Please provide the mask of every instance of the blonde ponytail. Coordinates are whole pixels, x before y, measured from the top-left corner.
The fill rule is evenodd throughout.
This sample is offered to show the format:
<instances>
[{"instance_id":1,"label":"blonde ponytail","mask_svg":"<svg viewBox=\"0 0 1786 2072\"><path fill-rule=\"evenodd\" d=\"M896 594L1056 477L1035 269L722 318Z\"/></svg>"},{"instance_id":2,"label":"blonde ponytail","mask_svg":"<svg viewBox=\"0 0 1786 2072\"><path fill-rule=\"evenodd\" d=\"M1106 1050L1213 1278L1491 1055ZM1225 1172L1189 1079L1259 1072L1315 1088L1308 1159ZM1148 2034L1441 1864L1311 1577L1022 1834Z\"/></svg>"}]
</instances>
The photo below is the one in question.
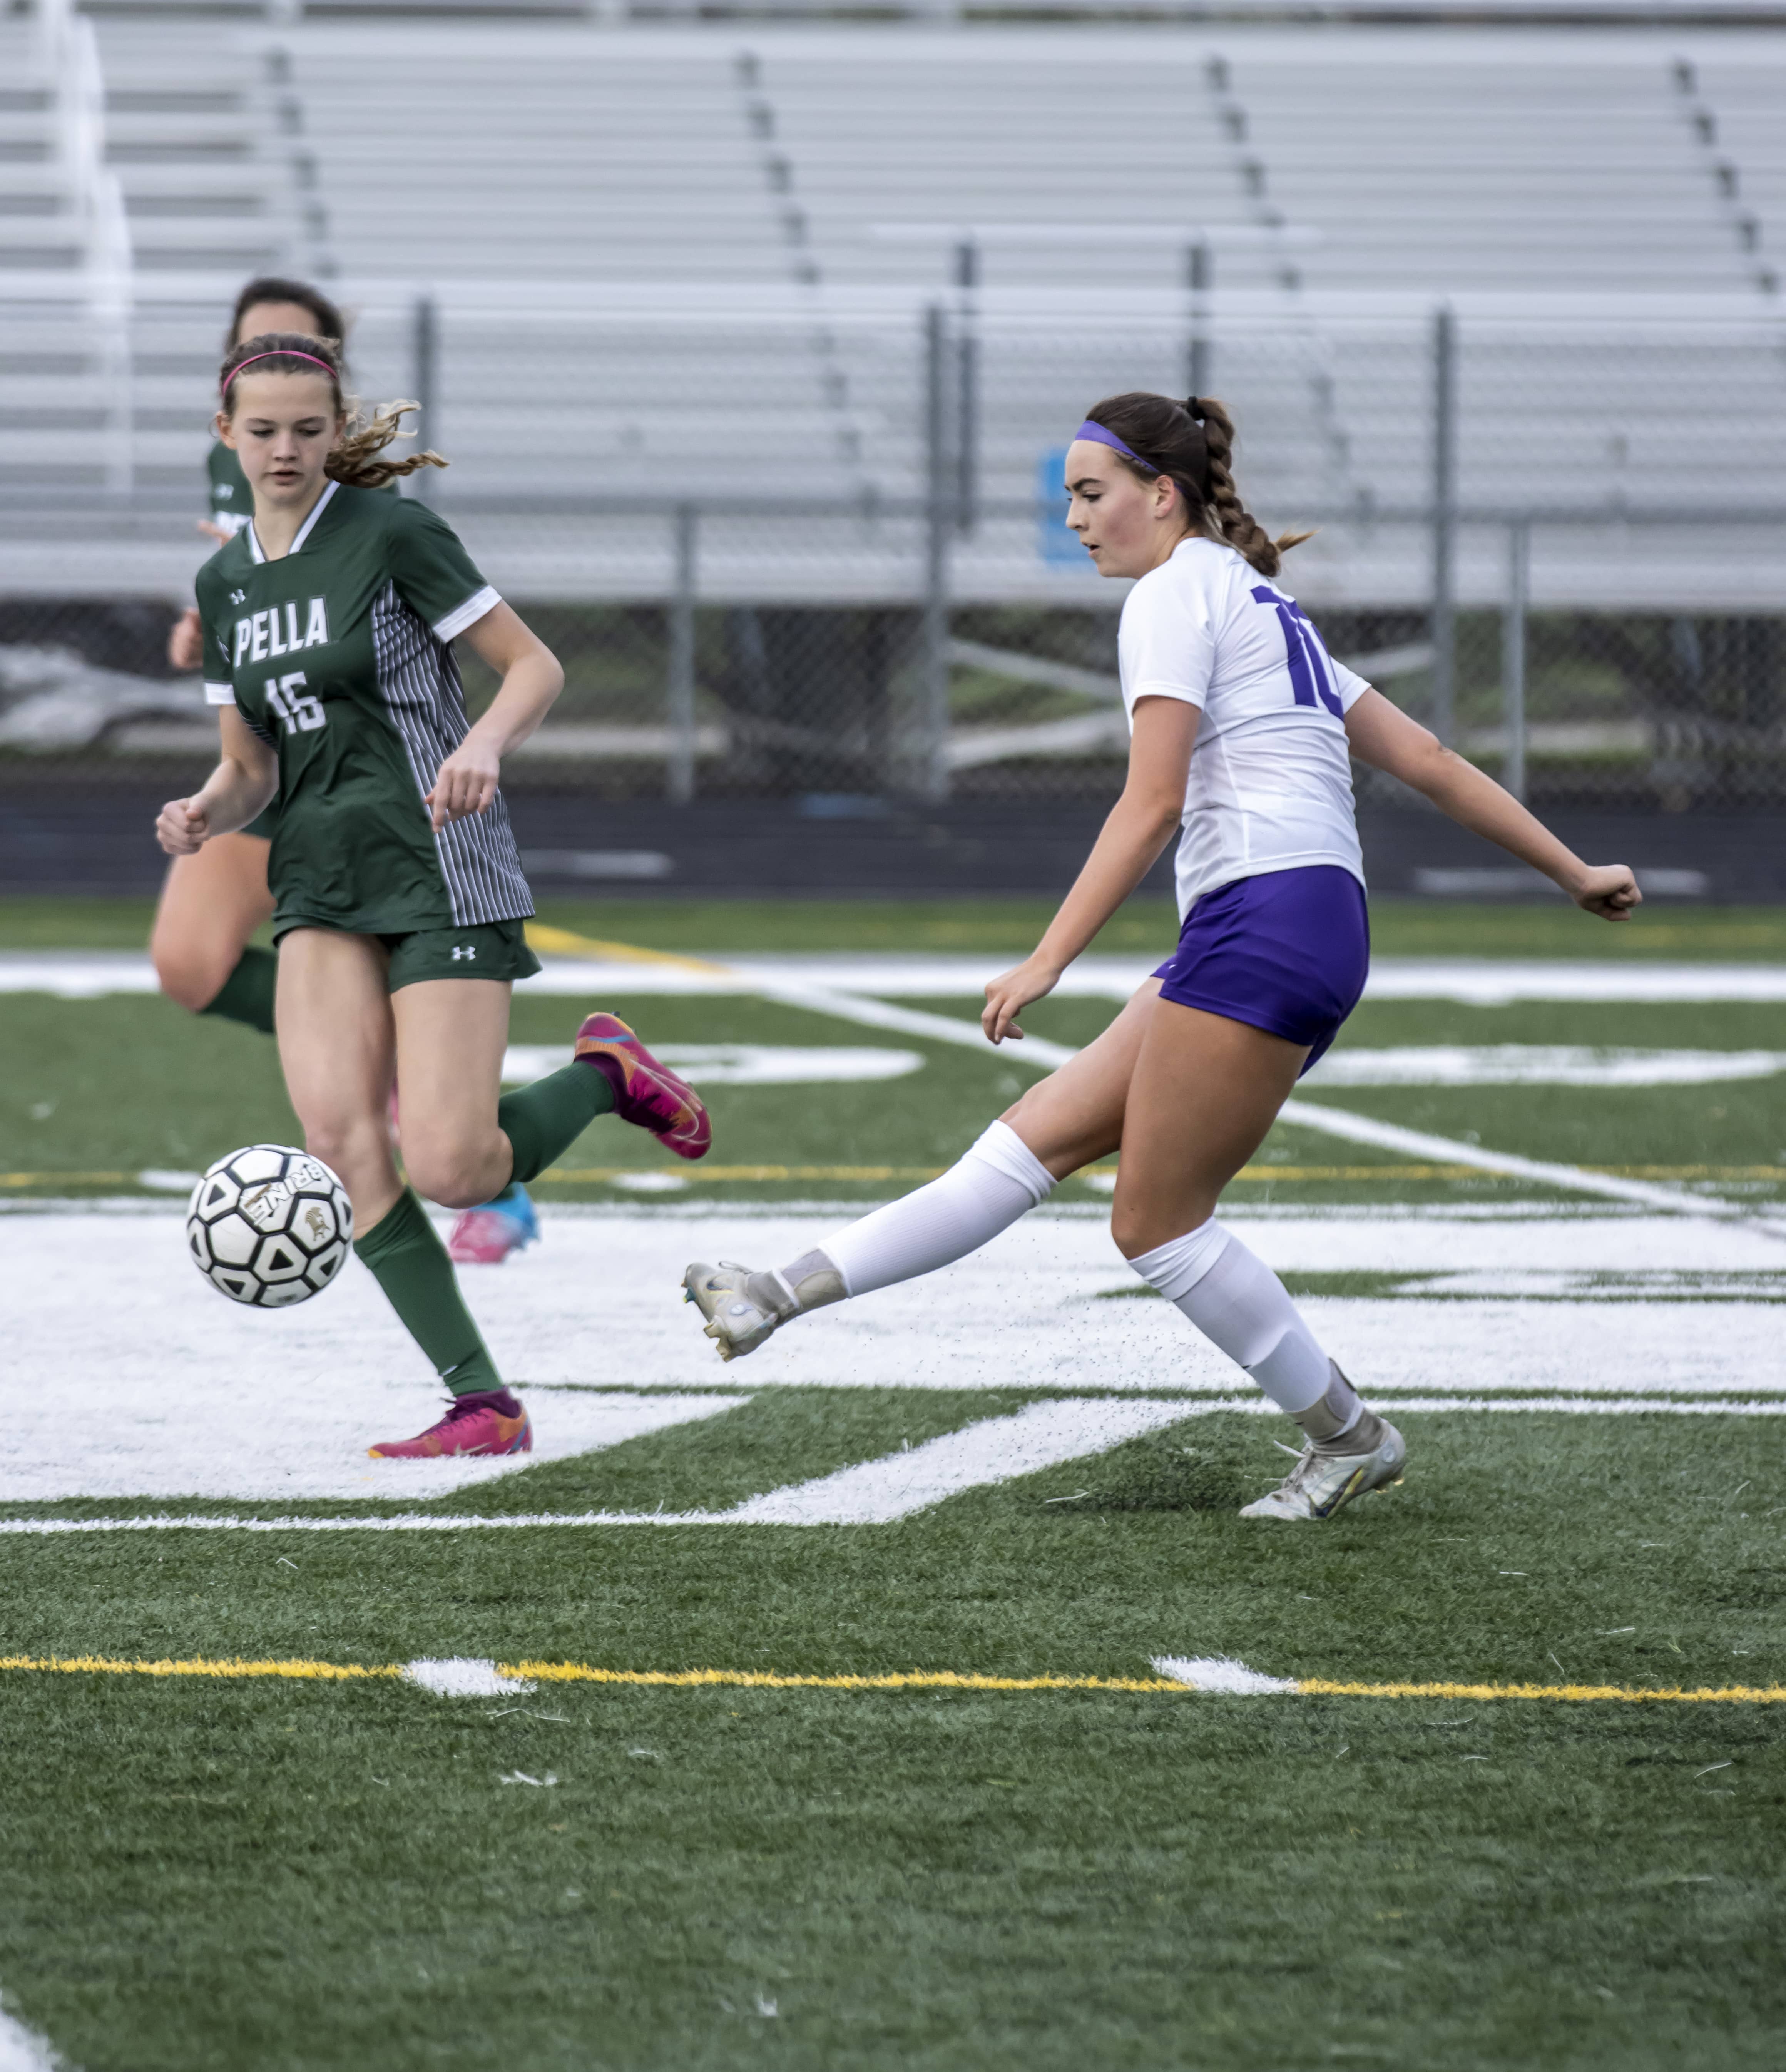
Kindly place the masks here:
<instances>
[{"instance_id":1,"label":"blonde ponytail","mask_svg":"<svg viewBox=\"0 0 1786 2072\"><path fill-rule=\"evenodd\" d=\"M364 418L357 410L340 444L331 451L324 465L327 475L346 486L375 489L428 467L446 468L449 462L432 450L422 450L397 458L377 458L397 438L415 436L402 430L402 418L409 413L419 410L421 405L412 401L398 401L378 407Z\"/></svg>"}]
</instances>

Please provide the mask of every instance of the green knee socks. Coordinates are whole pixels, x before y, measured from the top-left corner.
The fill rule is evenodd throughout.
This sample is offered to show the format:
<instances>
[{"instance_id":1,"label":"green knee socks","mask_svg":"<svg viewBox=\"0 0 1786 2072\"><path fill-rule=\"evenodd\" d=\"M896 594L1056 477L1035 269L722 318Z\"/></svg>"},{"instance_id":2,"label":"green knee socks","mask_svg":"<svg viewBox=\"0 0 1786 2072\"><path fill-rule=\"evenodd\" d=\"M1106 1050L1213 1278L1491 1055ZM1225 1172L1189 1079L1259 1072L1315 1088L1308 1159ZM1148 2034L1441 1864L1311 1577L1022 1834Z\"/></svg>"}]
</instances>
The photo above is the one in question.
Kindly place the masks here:
<instances>
[{"instance_id":1,"label":"green knee socks","mask_svg":"<svg viewBox=\"0 0 1786 2072\"><path fill-rule=\"evenodd\" d=\"M574 1062L521 1090L502 1096L498 1103L498 1124L511 1142L514 1159L512 1182L531 1182L574 1141L595 1118L614 1109L615 1095L604 1074L591 1065Z\"/></svg>"},{"instance_id":2,"label":"green knee socks","mask_svg":"<svg viewBox=\"0 0 1786 2072\"><path fill-rule=\"evenodd\" d=\"M406 1187L392 1209L364 1237L355 1240L355 1251L372 1271L403 1323L455 1396L502 1388L504 1385L459 1292L451 1261L414 1190Z\"/></svg>"},{"instance_id":3,"label":"green knee socks","mask_svg":"<svg viewBox=\"0 0 1786 2072\"><path fill-rule=\"evenodd\" d=\"M245 949L214 998L199 1012L233 1020L270 1035L274 1034L274 1001L277 967L276 953L256 946Z\"/></svg>"}]
</instances>

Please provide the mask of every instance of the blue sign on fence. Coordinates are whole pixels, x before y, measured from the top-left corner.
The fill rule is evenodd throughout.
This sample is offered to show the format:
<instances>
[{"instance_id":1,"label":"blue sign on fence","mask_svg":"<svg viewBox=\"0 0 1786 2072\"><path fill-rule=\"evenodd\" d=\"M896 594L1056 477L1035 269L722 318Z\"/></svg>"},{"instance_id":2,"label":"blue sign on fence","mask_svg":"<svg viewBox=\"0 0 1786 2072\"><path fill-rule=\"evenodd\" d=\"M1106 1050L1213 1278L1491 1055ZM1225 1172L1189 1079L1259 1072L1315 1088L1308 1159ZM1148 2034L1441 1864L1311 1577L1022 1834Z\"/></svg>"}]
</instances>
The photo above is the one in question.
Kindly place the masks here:
<instances>
[{"instance_id":1,"label":"blue sign on fence","mask_svg":"<svg viewBox=\"0 0 1786 2072\"><path fill-rule=\"evenodd\" d=\"M1076 536L1065 528L1068 501L1064 485L1067 447L1060 446L1044 450L1038 462L1037 488L1039 533L1038 544L1040 559L1047 563L1083 566L1089 566L1085 553Z\"/></svg>"}]
</instances>

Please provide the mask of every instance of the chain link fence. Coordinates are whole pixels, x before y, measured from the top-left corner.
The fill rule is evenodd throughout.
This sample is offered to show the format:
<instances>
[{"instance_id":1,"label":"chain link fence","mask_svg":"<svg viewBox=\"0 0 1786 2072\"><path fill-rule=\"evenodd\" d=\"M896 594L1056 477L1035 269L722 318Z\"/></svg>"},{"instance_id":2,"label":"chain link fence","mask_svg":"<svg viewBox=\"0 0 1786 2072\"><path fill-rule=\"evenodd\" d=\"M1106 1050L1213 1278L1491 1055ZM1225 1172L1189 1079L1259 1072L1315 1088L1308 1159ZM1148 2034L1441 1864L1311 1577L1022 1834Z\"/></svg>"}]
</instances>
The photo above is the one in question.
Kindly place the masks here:
<instances>
[{"instance_id":1,"label":"chain link fence","mask_svg":"<svg viewBox=\"0 0 1786 2072\"><path fill-rule=\"evenodd\" d=\"M1786 325L1760 314L1559 303L1340 306L1261 288L1216 293L1195 265L1186 294L1138 294L1121 325L1060 323L1068 295L973 286L917 302L884 294L629 306L624 294L365 288L352 347L368 395L415 394L451 471L418 479L492 578L565 660L566 695L509 779L608 797L807 796L846 812L893 797L1101 801L1121 784L1126 737L1114 672L1121 586L1100 582L1062 523L1059 467L1065 435L1101 393L1135 386L1222 396L1241 428L1236 470L1249 504L1269 525L1318 528L1284 569L1336 655L1533 801L1677 812L1786 802ZM191 582L216 310L169 296L86 336L80 311L0 301L0 351L62 356L67 409L18 466L0 515L0 771L201 768L211 735L193 689L167 668L166 633ZM467 657L473 700L489 689Z\"/></svg>"}]
</instances>

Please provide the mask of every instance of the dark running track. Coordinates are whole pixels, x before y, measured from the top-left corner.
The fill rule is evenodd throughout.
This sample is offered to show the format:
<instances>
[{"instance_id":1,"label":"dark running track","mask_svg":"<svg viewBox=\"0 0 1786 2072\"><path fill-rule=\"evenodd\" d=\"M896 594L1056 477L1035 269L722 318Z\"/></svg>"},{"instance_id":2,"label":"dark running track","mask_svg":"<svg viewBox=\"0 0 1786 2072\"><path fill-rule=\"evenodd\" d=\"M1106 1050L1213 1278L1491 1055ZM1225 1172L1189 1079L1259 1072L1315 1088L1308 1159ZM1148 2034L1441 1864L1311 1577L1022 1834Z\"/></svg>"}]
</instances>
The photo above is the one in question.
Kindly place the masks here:
<instances>
[{"instance_id":1,"label":"dark running track","mask_svg":"<svg viewBox=\"0 0 1786 2072\"><path fill-rule=\"evenodd\" d=\"M532 881L538 890L623 897L973 898L1056 895L1068 885L1101 824L1101 809L1078 803L955 802L940 807L850 800L710 800L683 807L521 788L508 801ZM152 820L170 787L138 779L83 784L60 772L34 784L20 771L0 787L0 893L149 894L159 884L164 862L152 839ZM1786 825L1772 814L1660 816L1566 811L1553 816L1558 830L1582 855L1661 874L1649 895L1726 904L1786 902ZM1360 817L1370 886L1379 895L1479 898L1557 898L1504 855L1428 811L1366 808ZM1170 889L1169 865L1163 862L1148 881L1152 889Z\"/></svg>"}]
</instances>

